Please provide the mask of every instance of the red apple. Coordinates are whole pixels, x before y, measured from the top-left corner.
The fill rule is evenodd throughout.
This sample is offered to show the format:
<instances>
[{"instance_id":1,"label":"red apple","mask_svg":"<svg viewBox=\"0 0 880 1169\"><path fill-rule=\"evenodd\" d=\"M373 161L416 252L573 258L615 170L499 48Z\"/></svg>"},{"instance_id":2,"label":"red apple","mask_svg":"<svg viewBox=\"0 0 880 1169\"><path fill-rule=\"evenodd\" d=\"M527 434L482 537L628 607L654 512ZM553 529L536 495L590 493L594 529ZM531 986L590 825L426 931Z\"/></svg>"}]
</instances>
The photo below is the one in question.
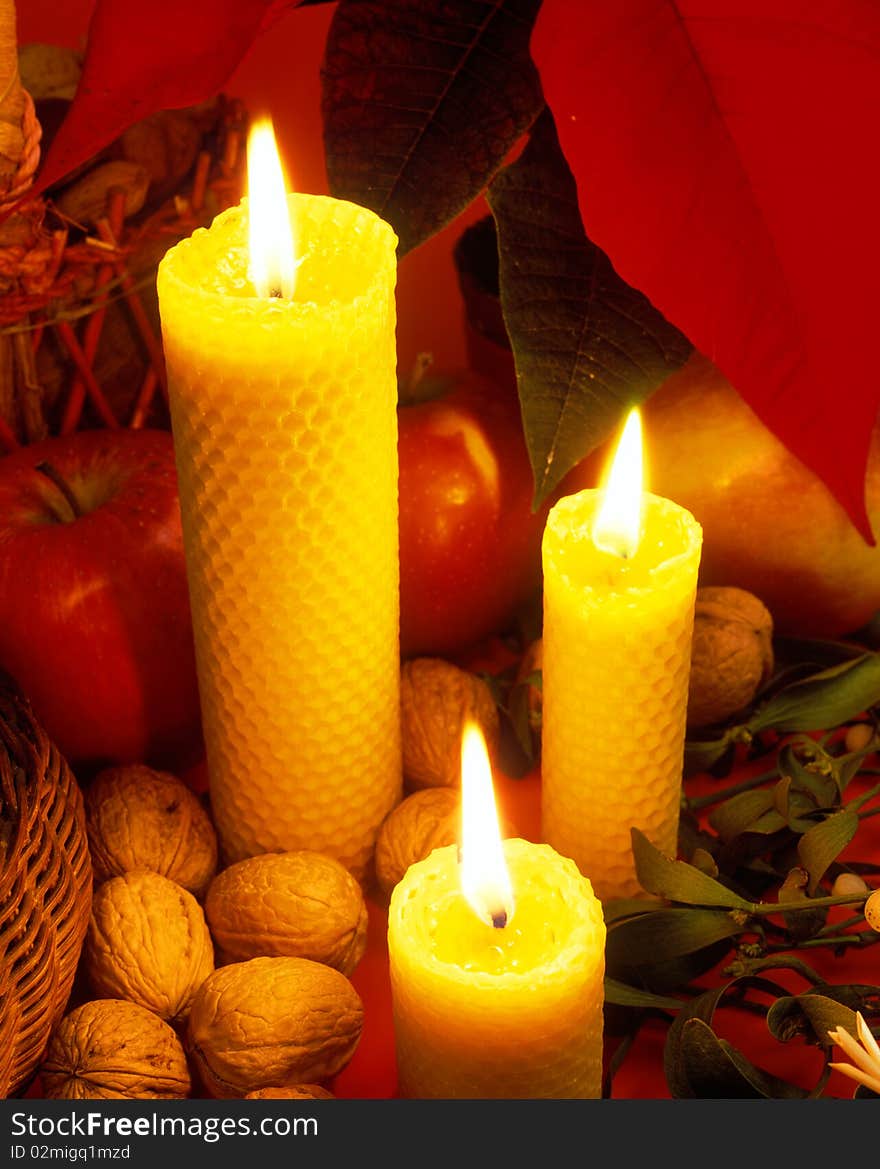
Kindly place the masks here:
<instances>
[{"instance_id":1,"label":"red apple","mask_svg":"<svg viewBox=\"0 0 880 1169\"><path fill-rule=\"evenodd\" d=\"M172 437L166 430L94 430L46 440L0 458L0 666L16 679L50 737L73 766L89 767L140 761L171 769L188 765L199 755L201 738L198 696Z\"/></svg>"},{"instance_id":2,"label":"red apple","mask_svg":"<svg viewBox=\"0 0 880 1169\"><path fill-rule=\"evenodd\" d=\"M398 408L401 647L402 655L431 654L452 656L493 635L506 633L520 607L539 589L541 577L540 548L547 507L532 512L534 481L525 443L515 388L495 383L469 370L426 375L418 384L419 401Z\"/></svg>"}]
</instances>

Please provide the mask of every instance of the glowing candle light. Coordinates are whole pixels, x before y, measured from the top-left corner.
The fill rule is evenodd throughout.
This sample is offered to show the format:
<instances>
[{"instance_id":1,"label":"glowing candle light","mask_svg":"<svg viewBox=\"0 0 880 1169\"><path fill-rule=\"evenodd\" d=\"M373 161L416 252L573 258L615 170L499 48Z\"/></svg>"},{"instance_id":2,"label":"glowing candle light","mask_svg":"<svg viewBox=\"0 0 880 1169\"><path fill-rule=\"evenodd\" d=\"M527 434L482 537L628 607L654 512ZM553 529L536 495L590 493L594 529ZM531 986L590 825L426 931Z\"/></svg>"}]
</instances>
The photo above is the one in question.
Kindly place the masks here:
<instances>
[{"instance_id":1,"label":"glowing candle light","mask_svg":"<svg viewBox=\"0 0 880 1169\"><path fill-rule=\"evenodd\" d=\"M412 1098L598 1098L601 1093L605 926L600 903L574 863L547 846L518 839L501 840L488 758L482 734L474 726L465 732L462 753L462 850L454 845L435 850L428 858L411 866L391 894L388 936L400 1096Z\"/></svg>"},{"instance_id":2,"label":"glowing candle light","mask_svg":"<svg viewBox=\"0 0 880 1169\"><path fill-rule=\"evenodd\" d=\"M249 197L170 249L159 266L158 281L212 807L227 861L266 851L306 848L334 855L361 877L367 867L381 822L400 797L396 379L395 320L396 236L387 224L365 208L326 197L286 194L271 127L256 127L249 143Z\"/></svg>"},{"instance_id":3,"label":"glowing candle light","mask_svg":"<svg viewBox=\"0 0 880 1169\"><path fill-rule=\"evenodd\" d=\"M602 900L640 895L631 849L631 827L637 827L664 853L676 855L694 604L702 540L701 528L689 512L670 501L642 490L642 453L638 412L631 412L604 486L561 499L549 513L543 541L544 597L542 684L542 838L579 864Z\"/></svg>"}]
</instances>

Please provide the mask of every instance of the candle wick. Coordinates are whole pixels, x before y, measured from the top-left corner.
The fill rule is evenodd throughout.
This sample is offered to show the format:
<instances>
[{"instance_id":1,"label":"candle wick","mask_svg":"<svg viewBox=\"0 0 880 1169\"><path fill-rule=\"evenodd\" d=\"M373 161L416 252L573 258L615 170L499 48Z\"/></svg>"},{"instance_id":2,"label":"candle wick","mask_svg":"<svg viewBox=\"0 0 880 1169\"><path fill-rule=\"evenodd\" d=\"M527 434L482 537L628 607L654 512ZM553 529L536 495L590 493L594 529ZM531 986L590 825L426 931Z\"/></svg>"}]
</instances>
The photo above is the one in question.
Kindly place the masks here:
<instances>
[{"instance_id":1,"label":"candle wick","mask_svg":"<svg viewBox=\"0 0 880 1169\"><path fill-rule=\"evenodd\" d=\"M492 923L495 929L501 929L505 927L509 917L504 909L492 913Z\"/></svg>"},{"instance_id":2,"label":"candle wick","mask_svg":"<svg viewBox=\"0 0 880 1169\"><path fill-rule=\"evenodd\" d=\"M272 298L277 298L279 299L283 297L283 292L281 286L275 286L269 289L269 296Z\"/></svg>"}]
</instances>

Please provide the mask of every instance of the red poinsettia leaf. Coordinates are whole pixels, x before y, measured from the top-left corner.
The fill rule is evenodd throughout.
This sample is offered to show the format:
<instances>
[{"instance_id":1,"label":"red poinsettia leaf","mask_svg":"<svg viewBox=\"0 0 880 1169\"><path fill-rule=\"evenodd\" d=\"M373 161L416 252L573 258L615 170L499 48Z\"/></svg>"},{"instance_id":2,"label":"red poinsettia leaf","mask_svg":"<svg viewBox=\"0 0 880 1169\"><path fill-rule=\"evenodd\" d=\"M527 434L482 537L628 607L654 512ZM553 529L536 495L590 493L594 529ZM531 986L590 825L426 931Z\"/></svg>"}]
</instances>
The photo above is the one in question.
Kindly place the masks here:
<instances>
[{"instance_id":1,"label":"red poinsettia leaf","mask_svg":"<svg viewBox=\"0 0 880 1169\"><path fill-rule=\"evenodd\" d=\"M880 382L875 365L876 275L880 267L880 223L875 200L880 168L871 133L880 122L880 6L869 0L651 0L544 0L531 43L564 152L577 180L580 210L588 236L607 252L618 271L717 364L767 426L827 484L865 538L873 543L863 486L870 438L880 404Z\"/></svg>"},{"instance_id":2,"label":"red poinsettia leaf","mask_svg":"<svg viewBox=\"0 0 880 1169\"><path fill-rule=\"evenodd\" d=\"M82 75L75 97L41 167L33 193L41 192L97 153L132 124L159 110L185 107L215 96L224 86L265 23L270 24L298 0L153 0L143 5L97 0L90 22Z\"/></svg>"}]
</instances>

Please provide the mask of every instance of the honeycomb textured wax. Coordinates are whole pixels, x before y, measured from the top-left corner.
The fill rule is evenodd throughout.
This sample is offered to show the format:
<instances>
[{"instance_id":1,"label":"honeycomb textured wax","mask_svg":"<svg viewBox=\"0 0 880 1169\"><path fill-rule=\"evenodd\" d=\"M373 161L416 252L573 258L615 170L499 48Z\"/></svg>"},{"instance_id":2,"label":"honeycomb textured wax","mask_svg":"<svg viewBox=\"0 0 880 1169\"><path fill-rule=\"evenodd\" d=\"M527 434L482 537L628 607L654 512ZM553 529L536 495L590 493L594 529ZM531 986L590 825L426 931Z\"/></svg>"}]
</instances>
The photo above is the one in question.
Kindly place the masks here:
<instances>
[{"instance_id":1,"label":"honeycomb textured wax","mask_svg":"<svg viewBox=\"0 0 880 1169\"><path fill-rule=\"evenodd\" d=\"M332 855L362 878L382 820L400 798L396 366L394 292L396 235L382 219L354 204L319 196L291 195L289 201L300 263L295 298L258 297L247 275L247 199L172 248L159 265L158 284L212 809L226 862L263 852L308 849Z\"/></svg>"},{"instance_id":2,"label":"honeycomb textured wax","mask_svg":"<svg viewBox=\"0 0 880 1169\"><path fill-rule=\"evenodd\" d=\"M602 901L642 895L631 852L631 827L638 827L665 855L676 856L693 619L702 531L690 513L668 500L645 494L638 550L627 559L596 547L591 528L602 494L597 488L563 498L550 510L543 539L544 599L542 686L542 838L576 862Z\"/></svg>"},{"instance_id":3,"label":"honeycomb textured wax","mask_svg":"<svg viewBox=\"0 0 880 1169\"><path fill-rule=\"evenodd\" d=\"M412 865L391 893L388 938L399 1096L432 1099L597 1098L601 1096L605 927L601 905L573 862L558 855L550 846L512 838L503 844L515 900L513 915L502 930L479 919L461 894L457 845L436 849L426 859Z\"/></svg>"}]
</instances>

